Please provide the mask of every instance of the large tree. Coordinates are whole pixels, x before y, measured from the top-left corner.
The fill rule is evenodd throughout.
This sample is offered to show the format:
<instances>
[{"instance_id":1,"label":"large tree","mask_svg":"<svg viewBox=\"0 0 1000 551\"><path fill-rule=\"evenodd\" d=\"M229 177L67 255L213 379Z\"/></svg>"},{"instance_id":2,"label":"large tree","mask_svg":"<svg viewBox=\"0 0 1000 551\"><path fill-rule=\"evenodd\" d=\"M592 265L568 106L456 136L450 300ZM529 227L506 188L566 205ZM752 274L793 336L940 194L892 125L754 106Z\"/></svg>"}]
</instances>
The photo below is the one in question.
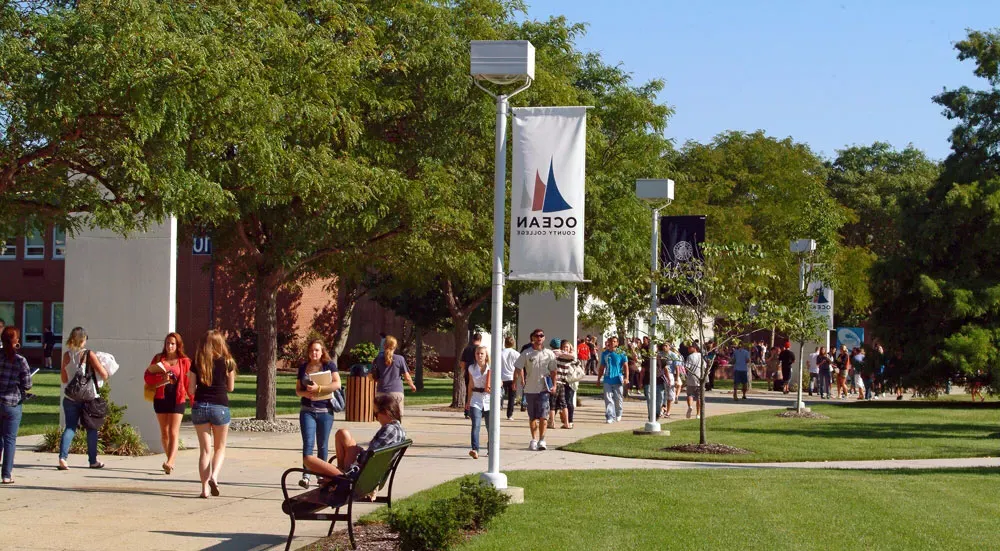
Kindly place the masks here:
<instances>
[{"instance_id":1,"label":"large tree","mask_svg":"<svg viewBox=\"0 0 1000 551\"><path fill-rule=\"evenodd\" d=\"M911 384L932 391L954 374L975 375L977 371L990 376L994 391L998 389L1000 358L1000 251L1000 80L1000 31L973 31L955 45L960 60L972 60L975 64L974 73L985 80L988 88L976 91L966 87L946 91L934 98L948 118L958 122L951 136L952 151L944 163L943 173L925 195L909 199L902 205L898 224L906 246L878 261L872 277L872 292L876 299L873 316L874 332L885 343L888 353L901 352Z\"/></svg>"}]
</instances>

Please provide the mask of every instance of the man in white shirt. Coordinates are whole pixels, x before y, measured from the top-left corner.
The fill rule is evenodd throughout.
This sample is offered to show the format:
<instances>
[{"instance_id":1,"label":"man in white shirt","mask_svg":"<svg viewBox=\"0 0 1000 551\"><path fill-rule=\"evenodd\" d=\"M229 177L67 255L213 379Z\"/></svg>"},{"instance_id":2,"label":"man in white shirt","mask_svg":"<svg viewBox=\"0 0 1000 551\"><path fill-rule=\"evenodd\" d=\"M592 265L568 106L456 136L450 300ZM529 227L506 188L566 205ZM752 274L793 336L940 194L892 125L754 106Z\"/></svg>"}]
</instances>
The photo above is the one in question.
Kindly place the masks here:
<instances>
[{"instance_id":1,"label":"man in white shirt","mask_svg":"<svg viewBox=\"0 0 1000 551\"><path fill-rule=\"evenodd\" d=\"M684 363L687 374L687 407L686 417L691 418L693 411L700 419L700 399L702 391L701 383L706 373L705 370L702 355L696 346L689 347L689 354Z\"/></svg>"},{"instance_id":2,"label":"man in white shirt","mask_svg":"<svg viewBox=\"0 0 1000 551\"><path fill-rule=\"evenodd\" d=\"M507 397L507 420L511 420L516 399L516 387L514 383L515 364L516 360L520 357L520 353L515 349L515 339L511 336L507 336L505 340L505 347L501 353L501 376L503 389Z\"/></svg>"},{"instance_id":3,"label":"man in white shirt","mask_svg":"<svg viewBox=\"0 0 1000 551\"><path fill-rule=\"evenodd\" d=\"M531 334L531 348L522 353L515 363L516 385L524 389L527 405L531 435L529 450L546 450L545 435L549 410L549 394L555 391L557 363L555 354L544 346L545 333L540 329L534 329Z\"/></svg>"},{"instance_id":4,"label":"man in white shirt","mask_svg":"<svg viewBox=\"0 0 1000 551\"><path fill-rule=\"evenodd\" d=\"M813 353L809 354L808 359L808 365L810 378L809 385L809 396L812 396L815 388L818 383L819 371L818 360L819 350L818 346Z\"/></svg>"}]
</instances>

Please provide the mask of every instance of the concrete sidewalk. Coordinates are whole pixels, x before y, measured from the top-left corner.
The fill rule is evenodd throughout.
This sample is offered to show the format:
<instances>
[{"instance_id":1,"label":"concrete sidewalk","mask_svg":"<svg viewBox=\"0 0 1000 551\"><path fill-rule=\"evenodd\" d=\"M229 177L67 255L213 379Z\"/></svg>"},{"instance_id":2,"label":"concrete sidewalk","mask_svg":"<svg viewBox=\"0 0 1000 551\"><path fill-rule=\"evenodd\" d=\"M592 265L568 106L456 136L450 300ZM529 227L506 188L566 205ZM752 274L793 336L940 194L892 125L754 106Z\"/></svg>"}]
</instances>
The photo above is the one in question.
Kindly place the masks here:
<instances>
[{"instance_id":1,"label":"concrete sidewalk","mask_svg":"<svg viewBox=\"0 0 1000 551\"><path fill-rule=\"evenodd\" d=\"M16 485L0 487L0 524L4 549L67 549L214 550L283 549L290 522L281 511L280 475L285 469L298 466L301 452L300 434L230 433L225 464L220 477L221 498L198 499L197 447L180 452L175 473L166 476L160 468L164 455L130 458L101 456L107 466L101 470L87 469L85 456L70 456L71 470L56 471L56 455L32 452L40 437L19 438L15 469ZM726 468L833 467L854 468L966 466L1000 466L998 459L879 462L833 462L817 464L727 464L625 459L563 452L556 447L594 434L640 428L646 413L642 402L627 402L623 423L604 424L603 405L599 398L584 398L584 407L577 409L575 430L549 430L547 452L531 452L526 449L529 436L525 414L516 411L514 420L501 422L501 462L503 471L523 469ZM410 406L403 424L415 443L404 460L395 481L394 497L400 498L466 474L479 473L487 468L487 458L469 459L469 422L459 414L432 411ZM791 400L769 393L735 403L723 393L711 393L710 415L788 406ZM292 548L302 547L325 535L327 523L299 523ZM338 420L334 428L348 427L360 442L366 442L377 428L376 424L348 423ZM192 426L183 426L182 437L187 446L197 446ZM681 402L673 418L683 418L685 407ZM357 514L367 513L374 506L361 506Z\"/></svg>"}]
</instances>

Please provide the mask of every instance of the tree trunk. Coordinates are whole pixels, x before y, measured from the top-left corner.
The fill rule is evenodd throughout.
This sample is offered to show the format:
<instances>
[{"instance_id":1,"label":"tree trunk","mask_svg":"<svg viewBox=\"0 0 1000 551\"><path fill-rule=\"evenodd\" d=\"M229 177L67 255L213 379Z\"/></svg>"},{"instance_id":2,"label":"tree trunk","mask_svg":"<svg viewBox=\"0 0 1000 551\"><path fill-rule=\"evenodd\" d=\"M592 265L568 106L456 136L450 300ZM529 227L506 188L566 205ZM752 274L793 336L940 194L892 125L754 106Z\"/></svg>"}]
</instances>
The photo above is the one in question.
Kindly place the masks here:
<instances>
[{"instance_id":1,"label":"tree trunk","mask_svg":"<svg viewBox=\"0 0 1000 551\"><path fill-rule=\"evenodd\" d=\"M277 330L276 308L277 304L277 285L273 283L276 278L262 270L258 270L256 281L254 327L257 334L257 360L256 419L271 421L275 420L276 382Z\"/></svg>"},{"instance_id":2,"label":"tree trunk","mask_svg":"<svg viewBox=\"0 0 1000 551\"><path fill-rule=\"evenodd\" d=\"M453 317L454 328L453 332L455 361L453 371L453 393L451 407L456 408L464 408L466 397L466 388L465 377L461 365L461 354L465 347L465 343L469 337L469 326L468 317L461 316Z\"/></svg>"},{"instance_id":3,"label":"tree trunk","mask_svg":"<svg viewBox=\"0 0 1000 551\"><path fill-rule=\"evenodd\" d=\"M336 364L339 360L339 356L342 355L347 344L352 323L353 310L362 293L358 287L343 288L338 283L337 304L337 320L335 332L329 350L332 360Z\"/></svg>"},{"instance_id":4,"label":"tree trunk","mask_svg":"<svg viewBox=\"0 0 1000 551\"><path fill-rule=\"evenodd\" d=\"M423 390L423 357L422 348L423 344L422 339L422 329L414 325L416 346L415 356L414 379L414 383L418 391Z\"/></svg>"}]
</instances>

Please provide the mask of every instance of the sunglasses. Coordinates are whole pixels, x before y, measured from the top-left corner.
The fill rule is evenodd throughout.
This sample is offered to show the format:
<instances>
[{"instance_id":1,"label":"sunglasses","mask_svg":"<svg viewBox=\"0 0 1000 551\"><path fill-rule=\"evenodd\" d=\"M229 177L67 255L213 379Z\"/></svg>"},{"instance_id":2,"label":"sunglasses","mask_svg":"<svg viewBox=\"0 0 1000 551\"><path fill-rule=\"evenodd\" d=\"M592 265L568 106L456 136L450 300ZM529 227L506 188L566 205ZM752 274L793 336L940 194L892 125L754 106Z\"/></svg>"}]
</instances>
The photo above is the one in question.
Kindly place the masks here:
<instances>
[{"instance_id":1,"label":"sunglasses","mask_svg":"<svg viewBox=\"0 0 1000 551\"><path fill-rule=\"evenodd\" d=\"M533 337L531 338L543 338L546 336L543 334L536 334L531 336Z\"/></svg>"}]
</instances>

